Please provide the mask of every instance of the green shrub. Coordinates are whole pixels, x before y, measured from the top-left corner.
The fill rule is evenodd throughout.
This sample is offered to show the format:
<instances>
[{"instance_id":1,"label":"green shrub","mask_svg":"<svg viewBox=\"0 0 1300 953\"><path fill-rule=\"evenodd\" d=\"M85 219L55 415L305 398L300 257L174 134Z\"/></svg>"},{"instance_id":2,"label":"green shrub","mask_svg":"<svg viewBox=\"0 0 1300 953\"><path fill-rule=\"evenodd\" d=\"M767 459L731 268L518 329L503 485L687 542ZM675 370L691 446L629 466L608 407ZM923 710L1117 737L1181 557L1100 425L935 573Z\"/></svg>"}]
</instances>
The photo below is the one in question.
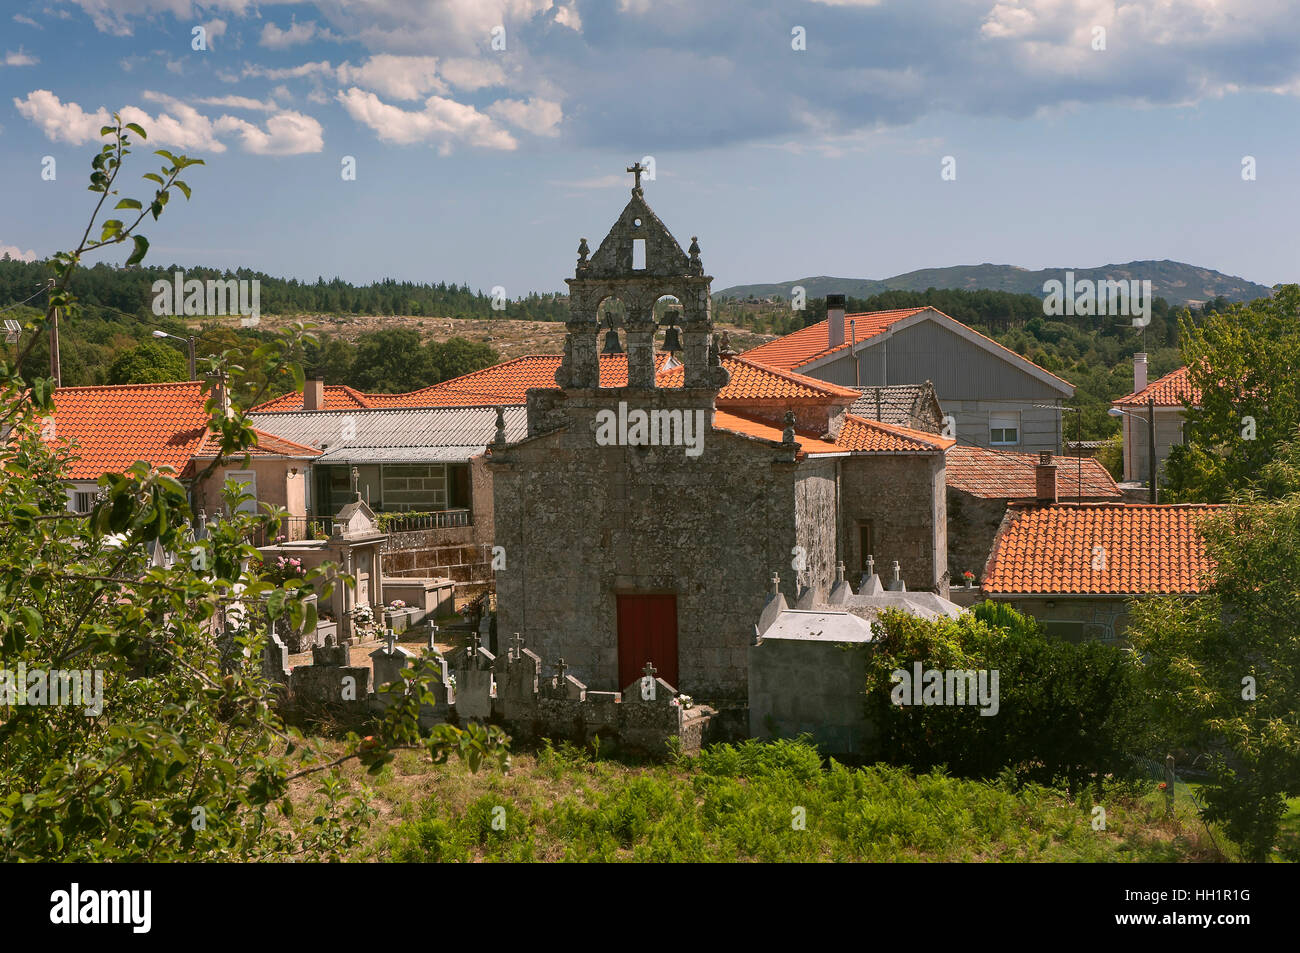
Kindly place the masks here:
<instances>
[{"instance_id":1,"label":"green shrub","mask_svg":"<svg viewBox=\"0 0 1300 953\"><path fill-rule=\"evenodd\" d=\"M868 651L867 708L875 730L868 757L925 771L943 765L961 777L995 778L1010 769L1018 783L1064 784L1073 792L1106 776L1130 776L1136 769L1132 758L1149 750L1143 698L1129 652L1097 642L1076 644L1045 637L1037 623L1006 605L985 603L955 620L930 621L897 612L886 613L879 628L882 633ZM916 662L925 670L985 670L999 673L997 713L985 716L977 705L898 705L892 700L896 669L911 673Z\"/></svg>"}]
</instances>

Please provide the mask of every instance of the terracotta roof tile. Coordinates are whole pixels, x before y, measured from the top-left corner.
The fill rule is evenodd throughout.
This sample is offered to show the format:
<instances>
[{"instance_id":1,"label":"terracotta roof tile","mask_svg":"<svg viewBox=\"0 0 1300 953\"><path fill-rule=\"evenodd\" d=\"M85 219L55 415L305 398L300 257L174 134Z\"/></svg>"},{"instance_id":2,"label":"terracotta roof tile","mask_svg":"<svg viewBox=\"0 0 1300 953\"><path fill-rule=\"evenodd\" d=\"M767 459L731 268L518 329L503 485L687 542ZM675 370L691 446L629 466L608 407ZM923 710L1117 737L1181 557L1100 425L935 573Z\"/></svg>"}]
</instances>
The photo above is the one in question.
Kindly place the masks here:
<instances>
[{"instance_id":1,"label":"terracotta roof tile","mask_svg":"<svg viewBox=\"0 0 1300 953\"><path fill-rule=\"evenodd\" d=\"M1200 391L1192 385L1187 368L1181 367L1148 384L1143 390L1126 395L1111 402L1115 406L1146 406L1148 398L1154 398L1155 406L1172 407L1183 407L1185 401L1194 406L1199 404L1201 399Z\"/></svg>"},{"instance_id":2,"label":"terracotta roof tile","mask_svg":"<svg viewBox=\"0 0 1300 953\"><path fill-rule=\"evenodd\" d=\"M952 441L930 434L882 424L878 422L847 415L845 422L836 441L824 440L817 436L796 431L796 441L802 453L809 455L856 452L935 452L951 445ZM783 438L783 429L738 413L719 410L715 411L714 428L780 442Z\"/></svg>"},{"instance_id":3,"label":"terracotta roof tile","mask_svg":"<svg viewBox=\"0 0 1300 953\"><path fill-rule=\"evenodd\" d=\"M366 395L347 385L324 385L324 410L362 409L377 406L370 400L370 395ZM303 393L294 391L279 396L254 407L249 412L265 413L270 412L297 412L303 410ZM395 395L376 395L382 397Z\"/></svg>"},{"instance_id":4,"label":"terracotta roof tile","mask_svg":"<svg viewBox=\"0 0 1300 953\"><path fill-rule=\"evenodd\" d=\"M253 428L257 438L257 444L245 451L248 455L259 456L317 457L322 454L322 450L276 436L261 429ZM209 457L215 454L219 446L219 436L209 433L205 437L195 455L202 457Z\"/></svg>"},{"instance_id":5,"label":"terracotta roof tile","mask_svg":"<svg viewBox=\"0 0 1300 953\"><path fill-rule=\"evenodd\" d=\"M987 594L1094 594L1115 595L1196 593L1204 590L1213 567L1199 529L1203 520L1226 509L1221 505L1195 504L1119 504L1113 503L1036 505L1013 502L998 533L984 575L982 590Z\"/></svg>"},{"instance_id":6,"label":"terracotta roof tile","mask_svg":"<svg viewBox=\"0 0 1300 953\"><path fill-rule=\"evenodd\" d=\"M1010 452L970 446L953 446L946 453L947 486L981 498L1017 500L1035 499L1037 493L1036 478L1037 454ZM1122 493L1107 470L1096 459L1054 455L1051 460L1057 467L1058 498L1067 499L1078 495L1080 463L1082 471L1082 495L1087 499L1122 499Z\"/></svg>"},{"instance_id":7,"label":"terracotta roof tile","mask_svg":"<svg viewBox=\"0 0 1300 953\"><path fill-rule=\"evenodd\" d=\"M730 381L718 393L717 400L721 402L742 400L840 397L852 400L860 396L857 391L813 378L792 371L770 366L743 356L729 355L721 358L720 363L730 374ZM676 366L657 375L657 387L674 388L684 386L684 368Z\"/></svg>"},{"instance_id":8,"label":"terracotta roof tile","mask_svg":"<svg viewBox=\"0 0 1300 953\"><path fill-rule=\"evenodd\" d=\"M54 392L54 429L50 442L70 445L77 458L71 465L67 477L74 480L93 480L107 472L122 472L138 460L144 460L156 468L169 467L178 474L182 472L205 438L208 416L204 409L205 397L198 382L58 388Z\"/></svg>"},{"instance_id":9,"label":"terracotta roof tile","mask_svg":"<svg viewBox=\"0 0 1300 953\"><path fill-rule=\"evenodd\" d=\"M746 351L745 357L773 366L792 369L834 352L850 346L848 324L850 317L855 321L856 339L860 342L880 334L894 323L923 311L925 307L919 307L846 315L845 322L846 343L829 348L829 322L824 320Z\"/></svg>"}]
</instances>

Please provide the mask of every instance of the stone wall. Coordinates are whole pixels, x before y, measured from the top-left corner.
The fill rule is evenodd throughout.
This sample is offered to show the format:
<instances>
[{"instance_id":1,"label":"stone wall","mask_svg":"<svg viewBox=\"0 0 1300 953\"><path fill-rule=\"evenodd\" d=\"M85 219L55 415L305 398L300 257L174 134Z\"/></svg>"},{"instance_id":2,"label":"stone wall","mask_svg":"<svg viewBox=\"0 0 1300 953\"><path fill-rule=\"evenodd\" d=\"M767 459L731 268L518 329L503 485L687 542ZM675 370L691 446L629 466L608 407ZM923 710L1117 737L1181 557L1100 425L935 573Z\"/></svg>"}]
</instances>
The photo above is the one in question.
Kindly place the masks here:
<instances>
[{"instance_id":1,"label":"stone wall","mask_svg":"<svg viewBox=\"0 0 1300 953\"><path fill-rule=\"evenodd\" d=\"M461 591L490 586L492 581L491 558L491 544L476 541L476 527L453 527L455 528L420 530L391 534L383 549L383 568L386 576L401 577L444 577L452 579Z\"/></svg>"},{"instance_id":2,"label":"stone wall","mask_svg":"<svg viewBox=\"0 0 1300 953\"><path fill-rule=\"evenodd\" d=\"M977 582L981 580L997 531L1006 512L1007 500L983 498L948 487L946 492L948 524L948 561L952 586L965 585L961 574L968 570L974 573Z\"/></svg>"},{"instance_id":3,"label":"stone wall","mask_svg":"<svg viewBox=\"0 0 1300 953\"><path fill-rule=\"evenodd\" d=\"M871 730L865 714L866 653L871 650L864 644L847 648L839 644L809 640L766 639L749 649L750 735L759 738L794 738L808 732L821 752L830 755L853 755L861 753Z\"/></svg>"},{"instance_id":4,"label":"stone wall","mask_svg":"<svg viewBox=\"0 0 1300 953\"><path fill-rule=\"evenodd\" d=\"M496 573L499 631L520 631L545 658L565 658L575 676L598 691L618 691L617 595L621 593L673 593L676 597L680 689L696 698L742 700L747 690L747 654L755 608L761 605L772 566L788 565L797 540L795 495L798 470L789 449L722 431L706 431L702 455L687 458L682 447L596 446L596 413L626 400L630 408L703 410L710 421L713 391L683 388L670 390L626 389L530 392L530 420L570 421L566 427L493 452L496 542L505 548L508 569Z\"/></svg>"},{"instance_id":5,"label":"stone wall","mask_svg":"<svg viewBox=\"0 0 1300 953\"><path fill-rule=\"evenodd\" d=\"M898 560L903 578L912 589L930 589L946 596L948 559L945 464L942 453L926 454L881 454L843 459L841 481L841 500L845 538L842 552L849 579L859 578L864 554L860 553L859 521L871 521L874 555L878 569Z\"/></svg>"}]
</instances>

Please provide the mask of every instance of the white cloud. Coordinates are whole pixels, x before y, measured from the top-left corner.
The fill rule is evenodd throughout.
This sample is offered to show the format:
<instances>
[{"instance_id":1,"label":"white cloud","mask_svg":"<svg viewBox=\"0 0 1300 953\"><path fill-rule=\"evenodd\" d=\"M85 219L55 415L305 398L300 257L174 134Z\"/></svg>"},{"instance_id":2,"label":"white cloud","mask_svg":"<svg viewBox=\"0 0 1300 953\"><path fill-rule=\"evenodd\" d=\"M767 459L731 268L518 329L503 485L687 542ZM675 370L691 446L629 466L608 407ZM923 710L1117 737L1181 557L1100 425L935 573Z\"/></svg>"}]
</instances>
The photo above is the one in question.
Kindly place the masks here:
<instances>
[{"instance_id":1,"label":"white cloud","mask_svg":"<svg viewBox=\"0 0 1300 953\"><path fill-rule=\"evenodd\" d=\"M490 86L504 85L506 81L506 74L496 59L462 57L443 60L440 69L440 75L457 88L471 91Z\"/></svg>"},{"instance_id":2,"label":"white cloud","mask_svg":"<svg viewBox=\"0 0 1300 953\"><path fill-rule=\"evenodd\" d=\"M323 148L322 126L313 118L297 112L284 111L267 118L265 130L242 119L230 116L223 116L214 123L219 132L234 131L241 137L245 151L261 155L294 155L320 152Z\"/></svg>"},{"instance_id":3,"label":"white cloud","mask_svg":"<svg viewBox=\"0 0 1300 953\"><path fill-rule=\"evenodd\" d=\"M40 89L30 92L24 100L14 97L13 102L19 113L40 127L50 141L63 141L75 146L98 140L100 128L112 121L108 111L102 107L93 113L87 113L76 103L63 104L52 91Z\"/></svg>"},{"instance_id":4,"label":"white cloud","mask_svg":"<svg viewBox=\"0 0 1300 953\"><path fill-rule=\"evenodd\" d=\"M541 136L553 137L558 135L558 126L563 117L562 109L559 103L537 98L531 98L526 102L508 99L498 101L488 106L488 112L492 115L528 132Z\"/></svg>"},{"instance_id":5,"label":"white cloud","mask_svg":"<svg viewBox=\"0 0 1300 953\"><path fill-rule=\"evenodd\" d=\"M365 63L355 67L346 62L337 67L336 74L341 85L357 85L369 88L389 97L404 100L417 99L431 92L446 92L446 86L438 77L438 61L436 57L403 56L388 54L380 54L369 58Z\"/></svg>"},{"instance_id":6,"label":"white cloud","mask_svg":"<svg viewBox=\"0 0 1300 953\"><path fill-rule=\"evenodd\" d=\"M155 116L136 106L125 106L119 112L124 122L135 122L144 127L149 135L149 143L220 154L229 148L218 137L231 132L240 139L244 151L264 155L290 155L319 152L323 147L322 126L313 118L294 111L282 111L268 117L263 128L235 116L223 115L214 121L189 105L167 94L148 90L141 93L144 100L160 104L163 110ZM64 141L76 145L98 140L100 127L111 124L111 115L105 107L88 114L76 102L63 103L49 90L35 90L25 100L13 99L20 114L38 125L51 141ZM235 97L213 97L215 105L264 110L276 109L275 104Z\"/></svg>"},{"instance_id":7,"label":"white cloud","mask_svg":"<svg viewBox=\"0 0 1300 953\"><path fill-rule=\"evenodd\" d=\"M6 244L0 243L0 258L7 256L12 259L31 262L37 260L37 254L32 250L22 251L20 247Z\"/></svg>"},{"instance_id":8,"label":"white cloud","mask_svg":"<svg viewBox=\"0 0 1300 953\"><path fill-rule=\"evenodd\" d=\"M226 34L228 23L223 19L215 18L205 23L201 24L205 31L206 40L209 48L213 48L213 41L222 37Z\"/></svg>"},{"instance_id":9,"label":"white cloud","mask_svg":"<svg viewBox=\"0 0 1300 953\"><path fill-rule=\"evenodd\" d=\"M576 7L576 2L567 6L563 5L557 6L556 11L555 22L560 25L567 27L577 32L581 32L582 26L581 19Z\"/></svg>"},{"instance_id":10,"label":"white cloud","mask_svg":"<svg viewBox=\"0 0 1300 953\"><path fill-rule=\"evenodd\" d=\"M9 66L25 66L36 65L40 60L36 57L27 53L21 48L16 52L10 51L5 53L4 65Z\"/></svg>"},{"instance_id":11,"label":"white cloud","mask_svg":"<svg viewBox=\"0 0 1300 953\"><path fill-rule=\"evenodd\" d=\"M194 100L201 104L236 109L243 109L259 111L273 111L278 108L275 102L271 100L259 100L247 97L231 95L227 96L204 97Z\"/></svg>"},{"instance_id":12,"label":"white cloud","mask_svg":"<svg viewBox=\"0 0 1300 953\"><path fill-rule=\"evenodd\" d=\"M436 95L427 99L423 110L417 112L405 110L385 103L372 93L353 87L337 94L337 98L352 118L370 127L382 141L400 144L409 144L427 141L436 143L444 153L456 144L508 151L517 148L517 142L511 134L494 123L491 118L473 107Z\"/></svg>"},{"instance_id":13,"label":"white cloud","mask_svg":"<svg viewBox=\"0 0 1300 953\"><path fill-rule=\"evenodd\" d=\"M306 43L314 40L336 40L341 39L326 29L318 28L315 21L295 22L290 23L288 29L282 30L272 22L267 22L263 27L259 42L264 47L279 50Z\"/></svg>"},{"instance_id":14,"label":"white cloud","mask_svg":"<svg viewBox=\"0 0 1300 953\"><path fill-rule=\"evenodd\" d=\"M33 19L22 14L14 14L12 18L15 22L25 25L33 27L37 29L43 29L39 23Z\"/></svg>"},{"instance_id":15,"label":"white cloud","mask_svg":"<svg viewBox=\"0 0 1300 953\"><path fill-rule=\"evenodd\" d=\"M194 23L201 11L212 10L226 12L238 17L246 16L255 5L255 0L71 0L86 13L100 32L121 36L132 35L132 19L157 14L171 14L177 21Z\"/></svg>"}]
</instances>

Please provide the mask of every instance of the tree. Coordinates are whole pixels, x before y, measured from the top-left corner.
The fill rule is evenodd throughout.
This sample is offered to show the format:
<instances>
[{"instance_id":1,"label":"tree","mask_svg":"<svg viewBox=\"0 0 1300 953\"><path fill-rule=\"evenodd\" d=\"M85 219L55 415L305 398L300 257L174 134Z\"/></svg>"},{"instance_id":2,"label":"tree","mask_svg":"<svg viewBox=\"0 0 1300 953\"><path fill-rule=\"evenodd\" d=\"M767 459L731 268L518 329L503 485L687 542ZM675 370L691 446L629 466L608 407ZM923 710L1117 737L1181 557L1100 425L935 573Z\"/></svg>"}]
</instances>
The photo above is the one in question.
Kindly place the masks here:
<instances>
[{"instance_id":1,"label":"tree","mask_svg":"<svg viewBox=\"0 0 1300 953\"><path fill-rule=\"evenodd\" d=\"M1207 820L1221 822L1251 860L1265 861L1276 843L1287 796L1300 793L1300 537L1300 434L1265 469L1263 483L1284 496L1272 501L1248 490L1228 511L1203 525L1208 554L1216 564L1210 591L1195 599L1171 598L1144 600L1135 607L1129 635L1141 657L1144 675L1168 744L1205 753L1211 774L1204 790Z\"/></svg>"},{"instance_id":2,"label":"tree","mask_svg":"<svg viewBox=\"0 0 1300 953\"><path fill-rule=\"evenodd\" d=\"M481 342L473 342L458 336L440 342L431 340L426 346L433 377L431 383L443 382L495 364L499 361L499 353L488 344Z\"/></svg>"},{"instance_id":3,"label":"tree","mask_svg":"<svg viewBox=\"0 0 1300 953\"><path fill-rule=\"evenodd\" d=\"M1225 502L1243 488L1253 485L1266 465L1300 425L1300 314L1300 285L1286 285L1271 297L1221 309L1218 300L1198 326L1185 315L1181 325L1183 358L1191 385L1200 392L1200 405L1185 409L1185 445L1173 448L1166 463L1166 499L1171 502Z\"/></svg>"},{"instance_id":4,"label":"tree","mask_svg":"<svg viewBox=\"0 0 1300 953\"><path fill-rule=\"evenodd\" d=\"M407 328L391 328L360 335L357 341L352 368L352 385L364 391L382 393L401 393L421 388L434 382L428 352L422 348L418 333Z\"/></svg>"},{"instance_id":5,"label":"tree","mask_svg":"<svg viewBox=\"0 0 1300 953\"><path fill-rule=\"evenodd\" d=\"M279 525L280 510L219 520L196 539L187 489L171 474L140 463L99 480L102 497L89 517L69 513L64 481L69 454L47 435L42 423L52 410L50 380L26 380L8 363L0 365L0 422L10 427L0 454L0 702L0 772L0 860L270 860L338 858L371 813L360 798L343 798L339 766L355 759L378 771L398 747L423 747L438 761L454 753L475 768L485 756L505 756L500 731L439 726L426 738L418 730L419 705L432 700L428 675L415 676L369 738L348 735L342 755L330 756L279 718L272 687L260 674L258 660L267 637L266 616L281 616L300 629L316 625L310 590L352 583L331 565L278 585L257 575L251 532ZM75 320L80 304L67 285L83 254L130 239L138 262L149 246L136 229L144 219L100 224L100 239L90 239L103 205L115 188L133 137L146 138L144 129L115 117L92 167L91 189L101 195L80 245L54 257L56 282L49 301ZM209 397L209 430L219 445L219 458L238 458L255 443L255 433L242 413L229 416ZM297 331L254 349L248 363L268 381L289 373L301 387L303 373L287 359L302 348ZM144 177L159 185L147 209L158 218L173 190L190 193L177 174L199 161L160 150L164 168ZM288 795L292 781L318 777L320 795L306 817L295 818ZM48 704L55 686L74 685L85 694L76 705ZM154 565L155 548L178 555L173 565ZM34 341L49 327L50 314L29 330ZM123 197L116 207L143 210L143 203ZM241 497L232 485L226 496L233 513ZM197 479L215 471L215 459Z\"/></svg>"},{"instance_id":6,"label":"tree","mask_svg":"<svg viewBox=\"0 0 1300 953\"><path fill-rule=\"evenodd\" d=\"M318 344L308 343L306 346L304 363L307 376L313 379L321 379L329 383L351 383L354 352L353 346L338 337L322 336Z\"/></svg>"},{"instance_id":7,"label":"tree","mask_svg":"<svg viewBox=\"0 0 1300 953\"><path fill-rule=\"evenodd\" d=\"M152 341L146 341L118 356L109 370L108 384L140 384L189 380L187 359L176 348Z\"/></svg>"}]
</instances>

